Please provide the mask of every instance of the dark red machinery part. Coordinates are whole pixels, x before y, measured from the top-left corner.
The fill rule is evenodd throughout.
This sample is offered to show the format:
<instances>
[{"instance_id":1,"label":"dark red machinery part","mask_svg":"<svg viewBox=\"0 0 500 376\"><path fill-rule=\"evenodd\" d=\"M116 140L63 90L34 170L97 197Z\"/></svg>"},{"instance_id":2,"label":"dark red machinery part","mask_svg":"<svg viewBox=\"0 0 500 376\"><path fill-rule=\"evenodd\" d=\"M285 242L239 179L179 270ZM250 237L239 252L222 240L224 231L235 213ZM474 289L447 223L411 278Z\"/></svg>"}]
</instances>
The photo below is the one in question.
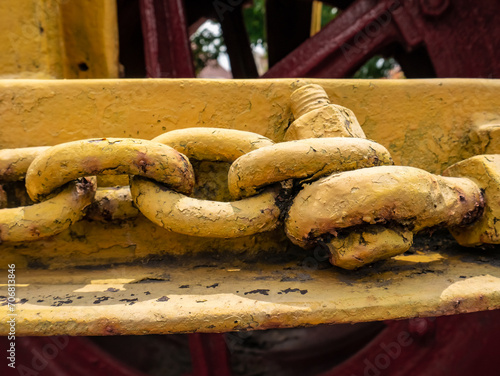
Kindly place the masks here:
<instances>
[{"instance_id":1,"label":"dark red machinery part","mask_svg":"<svg viewBox=\"0 0 500 376\"><path fill-rule=\"evenodd\" d=\"M307 38L310 25L310 0L266 0L269 61L270 69L263 77L270 78L301 77L338 78L350 76L375 54L394 55L401 65L407 77L451 77L492 78L500 76L500 26L495 17L500 11L500 1L484 1L479 4L465 0L326 0L325 2L343 9L340 15L313 37ZM194 72L187 26L194 24L201 18L215 18L221 23L234 78L255 78L257 73L241 12L246 0L218 0L210 2L199 0L140 0L146 65L149 77L194 77Z\"/></svg>"},{"instance_id":2,"label":"dark red machinery part","mask_svg":"<svg viewBox=\"0 0 500 376\"><path fill-rule=\"evenodd\" d=\"M266 0L265 4L266 8L266 21L268 52L268 62L269 66L273 66L284 58L302 43L306 41L310 35L310 28L312 12L311 2L302 0Z\"/></svg>"},{"instance_id":3,"label":"dark red machinery part","mask_svg":"<svg viewBox=\"0 0 500 376\"><path fill-rule=\"evenodd\" d=\"M191 353L192 365L192 371L191 376L231 376L229 365L228 353L225 339L223 334L210 334L194 333L189 335L189 345Z\"/></svg>"},{"instance_id":4,"label":"dark red machinery part","mask_svg":"<svg viewBox=\"0 0 500 376\"><path fill-rule=\"evenodd\" d=\"M344 376L365 375L376 376L380 375L389 376L439 376L452 375L456 376L477 375L489 376L497 375L500 368L500 359L498 352L500 345L500 310L426 319L420 318L409 320L388 322L388 327L362 350L348 360L332 370L317 376Z\"/></svg>"},{"instance_id":5,"label":"dark red machinery part","mask_svg":"<svg viewBox=\"0 0 500 376\"><path fill-rule=\"evenodd\" d=\"M0 349L2 357L0 368L0 375L11 376L17 375L26 376L86 376L90 375L99 376L146 376L146 374L131 368L114 358L100 348L87 338L81 337L57 336L59 337L16 337L15 342L15 369L8 366L8 357L11 341L6 337L2 337L0 341Z\"/></svg>"},{"instance_id":6,"label":"dark red machinery part","mask_svg":"<svg viewBox=\"0 0 500 376\"><path fill-rule=\"evenodd\" d=\"M485 376L496 376L500 367L500 358L497 353L500 346L500 310L467 314L386 322L387 327L377 335L362 349L336 367L314 375L321 376L439 376L449 375L460 376L480 375ZM2 375L74 376L82 375L110 376L145 376L141 372L133 369L109 355L107 351L101 349L88 339L79 337L24 337L15 340L17 370L8 369L6 356L1 363ZM229 376L227 351L222 335L212 334L192 334L190 340L192 363L192 371L190 376ZM307 376L312 374L300 369L296 371L287 370L287 376ZM0 342L0 351L4 354L8 353L8 340L4 336ZM304 357L303 352L298 352L296 357ZM309 360L304 358L306 365Z\"/></svg>"},{"instance_id":7,"label":"dark red machinery part","mask_svg":"<svg viewBox=\"0 0 500 376\"><path fill-rule=\"evenodd\" d=\"M157 78L189 78L195 76L188 33L183 0L140 0L140 10L142 22L142 31L144 39L146 70L148 77Z\"/></svg>"},{"instance_id":8,"label":"dark red machinery part","mask_svg":"<svg viewBox=\"0 0 500 376\"><path fill-rule=\"evenodd\" d=\"M434 70L436 77L452 77L491 78L500 77L500 25L496 16L500 11L500 1L484 1L479 4L465 0L413 0L409 1L395 0L357 0L317 34L303 43L283 59L270 68L264 77L269 78L298 77L339 78L351 75L372 56L391 47L410 54L410 58L402 58L403 70L408 77L424 77ZM329 3L335 4L336 0L330 0Z\"/></svg>"}]
</instances>

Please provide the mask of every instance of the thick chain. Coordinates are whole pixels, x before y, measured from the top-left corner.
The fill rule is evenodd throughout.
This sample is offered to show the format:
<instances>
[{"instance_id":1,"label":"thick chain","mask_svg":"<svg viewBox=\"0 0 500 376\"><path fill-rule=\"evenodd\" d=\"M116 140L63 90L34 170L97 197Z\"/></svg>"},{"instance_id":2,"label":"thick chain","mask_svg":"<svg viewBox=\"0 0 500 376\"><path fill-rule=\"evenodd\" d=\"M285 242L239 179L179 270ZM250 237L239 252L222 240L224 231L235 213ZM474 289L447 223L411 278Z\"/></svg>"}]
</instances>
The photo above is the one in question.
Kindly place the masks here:
<instances>
[{"instance_id":1,"label":"thick chain","mask_svg":"<svg viewBox=\"0 0 500 376\"><path fill-rule=\"evenodd\" d=\"M40 201L69 182L82 177L105 174L130 175L130 195L127 190L120 195L109 189L99 189L96 200L89 213L92 218L123 218L123 214L112 215L120 210L134 216L133 206L125 204L129 197L140 212L154 223L171 231L194 236L230 238L246 236L274 229L279 225L282 214L278 198L280 189L266 187L290 179L316 179L336 171L342 171L393 163L390 154L381 145L362 139L331 138L294 141L277 144L258 134L235 130L204 128L192 128L164 133L151 141L136 139L92 139L64 143L48 148L33 148L6 150L0 156L0 168L10 180L20 180L25 173L27 192L34 202ZM200 160L233 162L229 174L230 190L239 201L219 202L188 197L194 185L194 174L188 157ZM56 234L68 227L51 226L48 217L44 232L30 230L22 217L7 216L5 209L0 211L1 229L14 228L26 229L24 238L21 229L15 240L25 241ZM71 220L60 215L56 221L63 223L73 223L75 219L73 214ZM44 201L40 204L15 209L19 211L31 210L49 201ZM12 240L6 237L9 231L3 230L0 234L2 241ZM110 202L114 202L113 210L109 211ZM83 209L92 203L86 201Z\"/></svg>"},{"instance_id":2,"label":"thick chain","mask_svg":"<svg viewBox=\"0 0 500 376\"><path fill-rule=\"evenodd\" d=\"M330 251L332 264L351 269L406 251L412 244L413 234L425 228L439 225L449 227L462 245L500 242L497 232L497 220L500 215L496 202L500 196L500 156L482 156L462 162L446 171L446 175L459 177L442 177L411 167L394 166L389 152L380 144L367 140L353 113L348 109L331 104L323 89L316 85L306 85L292 94L292 107L296 120L290 127L283 142L278 144L258 134L234 130L214 128L190 128L165 133L150 141L125 138L94 139L77 141L46 147L0 150L0 182L26 180L26 189L35 205L0 210L0 241L29 241L57 234L85 216L94 220L127 219L141 213L154 223L171 231L194 236L229 238L246 236L275 229L284 218L285 230L292 242L306 249L324 243ZM236 201L220 202L189 197L195 184L195 176L189 158L198 160L231 162L228 177L229 191ZM94 175L130 175L130 187L96 189ZM0 189L0 206L6 195ZM489 174L476 173L482 169Z\"/></svg>"}]
</instances>

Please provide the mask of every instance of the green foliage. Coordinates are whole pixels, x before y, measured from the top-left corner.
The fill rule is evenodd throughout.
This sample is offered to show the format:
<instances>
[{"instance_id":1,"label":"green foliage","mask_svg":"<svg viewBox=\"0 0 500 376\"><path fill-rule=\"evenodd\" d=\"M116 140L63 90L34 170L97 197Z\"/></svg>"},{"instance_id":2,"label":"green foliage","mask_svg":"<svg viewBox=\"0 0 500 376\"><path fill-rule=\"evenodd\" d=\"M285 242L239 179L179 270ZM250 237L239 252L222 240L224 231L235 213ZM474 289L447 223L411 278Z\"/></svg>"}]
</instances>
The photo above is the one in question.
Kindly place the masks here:
<instances>
[{"instance_id":1,"label":"green foliage","mask_svg":"<svg viewBox=\"0 0 500 376\"><path fill-rule=\"evenodd\" d=\"M243 8L243 15L245 24L251 45L254 47L257 45L261 45L265 48L267 48L266 43L265 11L265 0L253 0L253 5L249 7Z\"/></svg>"},{"instance_id":2,"label":"green foliage","mask_svg":"<svg viewBox=\"0 0 500 376\"><path fill-rule=\"evenodd\" d=\"M323 27L339 15L339 10L336 8L323 3L322 5L321 20L321 27Z\"/></svg>"},{"instance_id":3,"label":"green foliage","mask_svg":"<svg viewBox=\"0 0 500 376\"><path fill-rule=\"evenodd\" d=\"M367 78L369 79L374 78L378 78L387 77L390 70L394 68L398 63L392 58L386 59L378 55L376 55L366 62L353 76L353 78Z\"/></svg>"}]
</instances>

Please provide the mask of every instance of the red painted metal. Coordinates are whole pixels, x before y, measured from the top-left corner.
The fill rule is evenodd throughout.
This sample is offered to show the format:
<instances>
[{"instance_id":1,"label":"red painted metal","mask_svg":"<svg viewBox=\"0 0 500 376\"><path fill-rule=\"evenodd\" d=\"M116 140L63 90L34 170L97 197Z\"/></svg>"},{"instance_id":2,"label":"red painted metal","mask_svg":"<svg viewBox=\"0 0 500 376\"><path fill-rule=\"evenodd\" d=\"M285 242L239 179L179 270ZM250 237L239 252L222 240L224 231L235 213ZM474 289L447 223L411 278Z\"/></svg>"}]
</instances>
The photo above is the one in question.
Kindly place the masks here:
<instances>
[{"instance_id":1,"label":"red painted metal","mask_svg":"<svg viewBox=\"0 0 500 376\"><path fill-rule=\"evenodd\" d=\"M468 376L472 375L497 376L500 368L500 358L497 353L500 348L500 310L467 314L386 322L387 327L362 349L336 367L316 376ZM16 338L16 370L8 369L6 356L0 363L0 375L75 376L83 375L108 376L145 376L144 374L125 365L108 354L85 337L26 337ZM190 376L231 376L225 340L222 334L195 334L190 335L190 346L192 358L192 371ZM0 352L7 354L9 340L4 336L0 341ZM302 353L295 354L305 362L322 361L312 354L310 359ZM288 376L311 374L302 370L286 372Z\"/></svg>"},{"instance_id":2,"label":"red painted metal","mask_svg":"<svg viewBox=\"0 0 500 376\"><path fill-rule=\"evenodd\" d=\"M11 341L4 337L0 337L0 351L2 355L0 363L0 374L7 376L13 375L30 376L86 376L90 375L97 376L147 376L143 373L132 369L115 359L106 352L102 350L85 337L78 337L61 336L57 337L16 337L15 342L15 369L8 367L9 360L6 359Z\"/></svg>"},{"instance_id":3,"label":"red painted metal","mask_svg":"<svg viewBox=\"0 0 500 376\"><path fill-rule=\"evenodd\" d=\"M191 53L190 42L187 29L183 0L140 0L140 4L147 76L153 78L188 78L195 77L193 62Z\"/></svg>"},{"instance_id":4,"label":"red painted metal","mask_svg":"<svg viewBox=\"0 0 500 376\"><path fill-rule=\"evenodd\" d=\"M447 375L460 376L480 375L485 376L498 376L500 367L500 358L497 353L500 348L500 310L426 319L420 318L409 320L388 322L388 327L361 351L335 368L318 376L443 376Z\"/></svg>"},{"instance_id":5,"label":"red painted metal","mask_svg":"<svg viewBox=\"0 0 500 376\"><path fill-rule=\"evenodd\" d=\"M228 353L225 339L223 334L207 334L195 333L189 335L189 340L192 362L192 376L231 376L229 365Z\"/></svg>"},{"instance_id":6,"label":"red painted metal","mask_svg":"<svg viewBox=\"0 0 500 376\"><path fill-rule=\"evenodd\" d=\"M297 77L309 77L338 78L347 76L353 73L367 60L374 55L392 46L398 46L407 52L422 51L428 55L437 77L500 77L500 24L497 19L500 9L500 2L494 1L471 2L467 0L380 0L358 0L316 35L310 38L269 70L263 77L270 78Z\"/></svg>"}]
</instances>

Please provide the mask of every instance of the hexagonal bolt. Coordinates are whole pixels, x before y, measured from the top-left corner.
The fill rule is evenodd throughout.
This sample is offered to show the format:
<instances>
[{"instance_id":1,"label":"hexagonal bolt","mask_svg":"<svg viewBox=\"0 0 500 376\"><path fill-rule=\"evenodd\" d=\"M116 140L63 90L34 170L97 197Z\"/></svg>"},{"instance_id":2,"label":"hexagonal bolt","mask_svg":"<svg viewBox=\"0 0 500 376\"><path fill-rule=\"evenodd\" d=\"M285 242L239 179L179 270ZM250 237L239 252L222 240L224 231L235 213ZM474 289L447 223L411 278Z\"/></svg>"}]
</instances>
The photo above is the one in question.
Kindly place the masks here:
<instances>
[{"instance_id":1,"label":"hexagonal bolt","mask_svg":"<svg viewBox=\"0 0 500 376\"><path fill-rule=\"evenodd\" d=\"M366 138L366 137L355 115L350 109L337 105L331 103L327 94L321 86L314 84L308 84L294 91L291 95L291 105L295 120L288 129L283 140L287 141L310 138L337 137L351 137Z\"/></svg>"}]
</instances>

